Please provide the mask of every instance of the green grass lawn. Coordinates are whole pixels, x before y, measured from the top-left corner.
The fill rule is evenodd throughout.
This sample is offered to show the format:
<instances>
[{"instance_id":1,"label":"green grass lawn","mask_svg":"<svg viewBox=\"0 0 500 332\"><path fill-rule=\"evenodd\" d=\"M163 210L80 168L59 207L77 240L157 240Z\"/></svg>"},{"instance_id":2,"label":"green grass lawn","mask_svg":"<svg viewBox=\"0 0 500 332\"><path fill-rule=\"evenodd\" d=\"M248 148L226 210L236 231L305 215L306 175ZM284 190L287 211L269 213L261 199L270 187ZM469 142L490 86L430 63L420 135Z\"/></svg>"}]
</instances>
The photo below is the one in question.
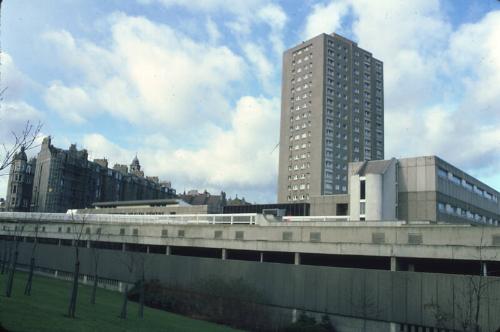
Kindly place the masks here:
<instances>
[{"instance_id":1,"label":"green grass lawn","mask_svg":"<svg viewBox=\"0 0 500 332\"><path fill-rule=\"evenodd\" d=\"M6 275L0 275L0 321L3 327L10 331L28 332L37 331L104 331L108 332L117 331L190 331L196 332L227 331L238 331L227 327L194 319L146 307L144 313L144 320L137 317L138 307L137 303L129 302L128 311L128 318L124 320L118 318L122 302L122 297L121 293L98 289L95 306L90 304L91 287L80 285L75 320L65 317L69 300L71 282L56 280L35 275L33 281L32 296L24 296L24 288L27 277L26 273L16 272L13 293L11 298L5 297Z\"/></svg>"}]
</instances>

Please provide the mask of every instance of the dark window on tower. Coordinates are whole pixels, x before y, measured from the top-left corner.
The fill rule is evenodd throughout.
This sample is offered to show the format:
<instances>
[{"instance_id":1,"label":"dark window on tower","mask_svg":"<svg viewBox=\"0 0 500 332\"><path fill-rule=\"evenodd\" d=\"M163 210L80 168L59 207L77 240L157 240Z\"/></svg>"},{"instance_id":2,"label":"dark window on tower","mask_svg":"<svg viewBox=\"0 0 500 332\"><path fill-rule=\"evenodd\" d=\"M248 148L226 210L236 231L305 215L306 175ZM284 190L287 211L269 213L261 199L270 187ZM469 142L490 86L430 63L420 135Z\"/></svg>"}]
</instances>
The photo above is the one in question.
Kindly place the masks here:
<instances>
[{"instance_id":1,"label":"dark window on tower","mask_svg":"<svg viewBox=\"0 0 500 332\"><path fill-rule=\"evenodd\" d=\"M360 199L365 199L366 197L366 184L365 180L361 180L360 183Z\"/></svg>"},{"instance_id":2,"label":"dark window on tower","mask_svg":"<svg viewBox=\"0 0 500 332\"><path fill-rule=\"evenodd\" d=\"M340 203L336 205L336 215L339 216L343 216L348 214L348 204L342 203Z\"/></svg>"}]
</instances>

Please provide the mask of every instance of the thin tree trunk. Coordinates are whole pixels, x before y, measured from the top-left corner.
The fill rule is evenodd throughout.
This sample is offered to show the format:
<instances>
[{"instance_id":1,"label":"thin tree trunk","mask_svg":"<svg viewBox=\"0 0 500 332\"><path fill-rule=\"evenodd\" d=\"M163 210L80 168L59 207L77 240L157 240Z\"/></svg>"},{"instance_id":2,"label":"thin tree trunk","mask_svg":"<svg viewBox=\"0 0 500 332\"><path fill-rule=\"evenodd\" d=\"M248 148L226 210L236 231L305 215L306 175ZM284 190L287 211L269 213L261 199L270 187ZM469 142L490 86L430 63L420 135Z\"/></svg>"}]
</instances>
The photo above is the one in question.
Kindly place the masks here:
<instances>
[{"instance_id":1,"label":"thin tree trunk","mask_svg":"<svg viewBox=\"0 0 500 332\"><path fill-rule=\"evenodd\" d=\"M11 247L10 244L5 252L6 256L3 261L2 270L2 274L7 273L8 273L9 269L10 261L11 263L12 249Z\"/></svg>"},{"instance_id":2,"label":"thin tree trunk","mask_svg":"<svg viewBox=\"0 0 500 332\"><path fill-rule=\"evenodd\" d=\"M24 294L28 296L32 295L31 294L32 284L33 275L34 273L35 259L33 256L30 261L30 268L27 282L25 288Z\"/></svg>"},{"instance_id":3,"label":"thin tree trunk","mask_svg":"<svg viewBox=\"0 0 500 332\"><path fill-rule=\"evenodd\" d=\"M7 242L8 241L4 240L4 246L2 262L1 274L3 275L5 273L5 269L7 258L7 250L8 252L7 246Z\"/></svg>"},{"instance_id":4,"label":"thin tree trunk","mask_svg":"<svg viewBox=\"0 0 500 332\"><path fill-rule=\"evenodd\" d=\"M127 311L128 293L128 284L125 284L125 289L123 293L123 300L122 307L120 315L121 320L122 319L126 319L127 317Z\"/></svg>"},{"instance_id":5,"label":"thin tree trunk","mask_svg":"<svg viewBox=\"0 0 500 332\"><path fill-rule=\"evenodd\" d=\"M140 290L140 296L139 300L140 302L138 316L142 319L144 315L144 292L145 294L144 286L145 288L144 276L143 276L141 281Z\"/></svg>"},{"instance_id":6,"label":"thin tree trunk","mask_svg":"<svg viewBox=\"0 0 500 332\"><path fill-rule=\"evenodd\" d=\"M76 307L76 303L78 291L79 270L79 267L80 263L78 259L75 264L74 276L73 281L73 285L71 295L70 302L68 310L68 315L71 319L75 317Z\"/></svg>"},{"instance_id":7,"label":"thin tree trunk","mask_svg":"<svg viewBox=\"0 0 500 332\"><path fill-rule=\"evenodd\" d=\"M481 304L481 300L482 294L481 295L483 285L482 284L482 280L483 276L481 274L479 277L477 292L476 297L476 306L475 311L474 324L473 328L475 332L479 332L480 330L479 320L479 316Z\"/></svg>"},{"instance_id":8,"label":"thin tree trunk","mask_svg":"<svg viewBox=\"0 0 500 332\"><path fill-rule=\"evenodd\" d=\"M16 270L18 254L17 248L14 254L14 258L12 264L11 270L9 272L8 280L5 293L6 297L11 297L13 284L15 271Z\"/></svg>"},{"instance_id":9,"label":"thin tree trunk","mask_svg":"<svg viewBox=\"0 0 500 332\"><path fill-rule=\"evenodd\" d=\"M7 246L8 245L4 244L8 242L4 241L3 255L2 260L2 269L1 274L4 274L5 272L5 262L7 259Z\"/></svg>"},{"instance_id":10,"label":"thin tree trunk","mask_svg":"<svg viewBox=\"0 0 500 332\"><path fill-rule=\"evenodd\" d=\"M95 305L96 295L96 293L98 285L98 275L96 272L94 275L94 279L93 288L92 290L90 303L94 305Z\"/></svg>"}]
</instances>

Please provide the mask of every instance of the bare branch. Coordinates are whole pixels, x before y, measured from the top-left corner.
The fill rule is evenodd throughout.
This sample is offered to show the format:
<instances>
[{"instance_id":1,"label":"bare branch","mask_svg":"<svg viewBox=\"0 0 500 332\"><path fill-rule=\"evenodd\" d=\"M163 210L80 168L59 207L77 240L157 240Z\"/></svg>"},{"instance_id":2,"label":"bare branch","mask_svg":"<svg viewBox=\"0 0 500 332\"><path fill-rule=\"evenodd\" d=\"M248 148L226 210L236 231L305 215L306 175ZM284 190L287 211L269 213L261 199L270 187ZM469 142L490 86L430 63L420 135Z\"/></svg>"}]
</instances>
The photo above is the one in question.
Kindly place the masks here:
<instances>
[{"instance_id":1,"label":"bare branch","mask_svg":"<svg viewBox=\"0 0 500 332\"><path fill-rule=\"evenodd\" d=\"M0 154L0 172L5 169L9 167L12 163L16 153L23 147L27 151L34 148L34 147L39 146L34 144L39 136L41 131L42 125L39 121L35 126L31 121L27 120L25 124L23 129L19 132L11 131L11 136L13 137L13 141L12 145L8 146L4 143L2 143L3 156Z\"/></svg>"}]
</instances>

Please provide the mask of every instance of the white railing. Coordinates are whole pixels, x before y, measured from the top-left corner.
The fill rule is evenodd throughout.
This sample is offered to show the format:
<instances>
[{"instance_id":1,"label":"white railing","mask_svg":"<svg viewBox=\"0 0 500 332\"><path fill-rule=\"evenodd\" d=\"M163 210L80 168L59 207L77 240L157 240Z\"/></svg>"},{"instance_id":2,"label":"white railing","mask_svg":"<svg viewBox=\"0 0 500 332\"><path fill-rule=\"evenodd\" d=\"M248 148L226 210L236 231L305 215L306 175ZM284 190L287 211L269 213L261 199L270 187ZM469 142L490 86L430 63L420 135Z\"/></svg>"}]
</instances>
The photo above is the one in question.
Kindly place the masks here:
<instances>
[{"instance_id":1,"label":"white railing","mask_svg":"<svg viewBox=\"0 0 500 332\"><path fill-rule=\"evenodd\" d=\"M350 221L350 217L348 216L285 216L287 217L283 217L283 222L343 222Z\"/></svg>"},{"instance_id":2,"label":"white railing","mask_svg":"<svg viewBox=\"0 0 500 332\"><path fill-rule=\"evenodd\" d=\"M194 214L172 215L127 215L105 214L74 214L52 213L7 212L2 212L0 215L0 221L41 222L81 222L83 221L91 223L125 223L148 224L243 224L256 225L257 214Z\"/></svg>"}]
</instances>

